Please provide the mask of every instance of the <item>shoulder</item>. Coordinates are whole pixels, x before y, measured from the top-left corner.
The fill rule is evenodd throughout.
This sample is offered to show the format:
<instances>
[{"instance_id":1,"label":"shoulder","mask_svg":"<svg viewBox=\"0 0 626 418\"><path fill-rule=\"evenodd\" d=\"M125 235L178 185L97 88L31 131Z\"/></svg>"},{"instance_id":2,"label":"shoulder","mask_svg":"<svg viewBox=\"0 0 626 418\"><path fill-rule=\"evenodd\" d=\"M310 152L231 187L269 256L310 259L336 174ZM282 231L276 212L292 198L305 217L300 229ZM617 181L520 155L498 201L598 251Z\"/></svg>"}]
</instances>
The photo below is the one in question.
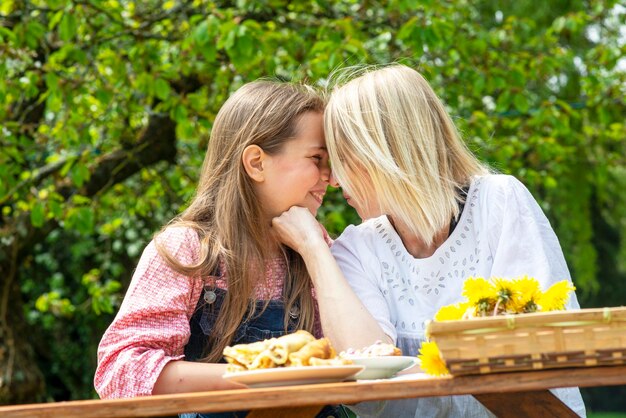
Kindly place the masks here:
<instances>
[{"instance_id":1,"label":"shoulder","mask_svg":"<svg viewBox=\"0 0 626 418\"><path fill-rule=\"evenodd\" d=\"M197 231L191 227L181 226L169 226L156 234L153 240L153 244L157 243L171 255L180 260L188 263L197 256L200 251L200 239Z\"/></svg>"},{"instance_id":2,"label":"shoulder","mask_svg":"<svg viewBox=\"0 0 626 418\"><path fill-rule=\"evenodd\" d=\"M335 241L333 246L338 244L348 246L368 246L372 245L378 233L381 224L385 216L381 216L381 217L369 219L358 225L349 225Z\"/></svg>"},{"instance_id":3,"label":"shoulder","mask_svg":"<svg viewBox=\"0 0 626 418\"><path fill-rule=\"evenodd\" d=\"M376 264L372 261L379 259L380 241L379 236L382 224L386 217L384 216L379 218L375 218L365 221L359 225L349 225L343 232L334 242L331 251L339 263L354 263L357 259L360 264L369 268L374 268Z\"/></svg>"},{"instance_id":4,"label":"shoulder","mask_svg":"<svg viewBox=\"0 0 626 418\"><path fill-rule=\"evenodd\" d=\"M165 228L156 234L155 235L155 239L165 243L170 242L195 242L199 243L199 237L197 231L190 227L184 226L179 226L173 225Z\"/></svg>"},{"instance_id":5,"label":"shoulder","mask_svg":"<svg viewBox=\"0 0 626 418\"><path fill-rule=\"evenodd\" d=\"M513 176L500 174L492 174L474 178L472 181L473 194L469 198L478 200L480 209L481 210L503 209L509 203L516 201L519 203L533 198L526 186L519 180Z\"/></svg>"},{"instance_id":6,"label":"shoulder","mask_svg":"<svg viewBox=\"0 0 626 418\"><path fill-rule=\"evenodd\" d=\"M491 175L480 176L473 179L472 184L484 195L505 195L520 190L527 190L523 183L513 176L501 174L489 174Z\"/></svg>"}]
</instances>

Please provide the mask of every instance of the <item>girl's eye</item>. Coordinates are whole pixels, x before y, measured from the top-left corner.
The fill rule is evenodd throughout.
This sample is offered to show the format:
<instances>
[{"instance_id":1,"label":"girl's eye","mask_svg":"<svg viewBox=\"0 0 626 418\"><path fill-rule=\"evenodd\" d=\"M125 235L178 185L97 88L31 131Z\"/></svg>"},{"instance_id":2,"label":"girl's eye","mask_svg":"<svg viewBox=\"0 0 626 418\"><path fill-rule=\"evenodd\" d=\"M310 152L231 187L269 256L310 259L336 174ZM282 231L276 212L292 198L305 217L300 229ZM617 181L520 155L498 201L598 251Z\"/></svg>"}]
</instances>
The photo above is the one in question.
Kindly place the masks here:
<instances>
[{"instance_id":1,"label":"girl's eye","mask_svg":"<svg viewBox=\"0 0 626 418\"><path fill-rule=\"evenodd\" d=\"M311 157L313 159L318 161L319 162L321 161L323 157L320 155L315 155Z\"/></svg>"}]
</instances>

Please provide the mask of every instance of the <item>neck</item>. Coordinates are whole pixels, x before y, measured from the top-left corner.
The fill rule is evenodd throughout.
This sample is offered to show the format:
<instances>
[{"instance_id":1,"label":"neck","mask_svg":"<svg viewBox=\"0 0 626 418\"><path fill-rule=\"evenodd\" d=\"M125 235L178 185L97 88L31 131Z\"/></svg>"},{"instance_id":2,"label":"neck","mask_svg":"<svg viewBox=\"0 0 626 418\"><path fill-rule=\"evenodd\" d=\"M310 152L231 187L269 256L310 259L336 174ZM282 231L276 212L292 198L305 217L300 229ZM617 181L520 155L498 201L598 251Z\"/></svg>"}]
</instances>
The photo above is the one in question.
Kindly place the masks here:
<instances>
[{"instance_id":1,"label":"neck","mask_svg":"<svg viewBox=\"0 0 626 418\"><path fill-rule=\"evenodd\" d=\"M433 255L436 250L441 246L448 236L449 224L446 225L439 231L434 236L431 244L427 244L422 237L411 232L409 228L403 223L394 219L390 216L388 216L390 222L400 237L406 250L415 258L427 258Z\"/></svg>"}]
</instances>

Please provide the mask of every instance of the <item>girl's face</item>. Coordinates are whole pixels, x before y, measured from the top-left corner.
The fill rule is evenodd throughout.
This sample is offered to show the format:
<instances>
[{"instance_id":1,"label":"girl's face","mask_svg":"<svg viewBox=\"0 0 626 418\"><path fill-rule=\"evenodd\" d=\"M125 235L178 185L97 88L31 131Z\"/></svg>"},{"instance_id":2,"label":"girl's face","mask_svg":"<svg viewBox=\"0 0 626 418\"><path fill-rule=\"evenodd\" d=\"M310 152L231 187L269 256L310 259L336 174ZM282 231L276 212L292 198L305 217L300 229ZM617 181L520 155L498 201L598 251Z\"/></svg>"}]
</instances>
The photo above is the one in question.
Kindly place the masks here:
<instances>
[{"instance_id":1,"label":"girl's face","mask_svg":"<svg viewBox=\"0 0 626 418\"><path fill-rule=\"evenodd\" d=\"M322 203L330 177L330 170L323 129L323 114L316 112L308 112L299 117L297 124L295 138L287 141L280 152L274 155L266 154L263 166L265 176L263 182L257 184L257 193L269 217L276 217L293 206L306 207L314 216Z\"/></svg>"}]
</instances>

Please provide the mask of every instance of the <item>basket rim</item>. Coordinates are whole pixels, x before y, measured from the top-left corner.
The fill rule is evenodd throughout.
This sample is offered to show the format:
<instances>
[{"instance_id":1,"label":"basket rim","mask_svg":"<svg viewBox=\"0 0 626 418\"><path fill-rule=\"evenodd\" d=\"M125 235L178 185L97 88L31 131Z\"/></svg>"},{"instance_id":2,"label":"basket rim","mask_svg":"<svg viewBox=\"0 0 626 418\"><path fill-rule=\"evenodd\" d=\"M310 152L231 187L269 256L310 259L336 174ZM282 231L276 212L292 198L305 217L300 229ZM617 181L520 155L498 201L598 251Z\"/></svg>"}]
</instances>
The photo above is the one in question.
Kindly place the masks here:
<instances>
[{"instance_id":1,"label":"basket rim","mask_svg":"<svg viewBox=\"0 0 626 418\"><path fill-rule=\"evenodd\" d=\"M439 334L453 332L478 330L487 328L500 329L514 329L526 327L546 326L563 327L618 323L626 322L626 307L613 307L582 309L503 315L491 317L482 317L460 320L442 321L428 320L426 326L427 335Z\"/></svg>"}]
</instances>

